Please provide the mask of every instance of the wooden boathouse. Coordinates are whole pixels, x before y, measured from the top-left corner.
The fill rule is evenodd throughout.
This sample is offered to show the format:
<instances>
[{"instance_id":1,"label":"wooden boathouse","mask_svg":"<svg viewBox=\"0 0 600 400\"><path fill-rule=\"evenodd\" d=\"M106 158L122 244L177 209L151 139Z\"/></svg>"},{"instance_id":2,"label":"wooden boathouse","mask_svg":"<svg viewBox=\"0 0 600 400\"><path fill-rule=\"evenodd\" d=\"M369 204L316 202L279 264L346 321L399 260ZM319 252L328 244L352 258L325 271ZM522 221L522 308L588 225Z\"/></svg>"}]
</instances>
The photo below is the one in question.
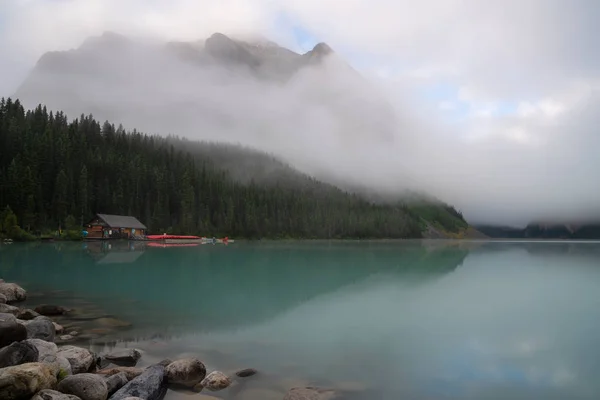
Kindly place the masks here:
<instances>
[{"instance_id":1,"label":"wooden boathouse","mask_svg":"<svg viewBox=\"0 0 600 400\"><path fill-rule=\"evenodd\" d=\"M87 232L86 239L131 239L143 237L146 235L147 227L136 218L132 216L125 216L102 214L96 214L94 218L84 225L84 230Z\"/></svg>"}]
</instances>

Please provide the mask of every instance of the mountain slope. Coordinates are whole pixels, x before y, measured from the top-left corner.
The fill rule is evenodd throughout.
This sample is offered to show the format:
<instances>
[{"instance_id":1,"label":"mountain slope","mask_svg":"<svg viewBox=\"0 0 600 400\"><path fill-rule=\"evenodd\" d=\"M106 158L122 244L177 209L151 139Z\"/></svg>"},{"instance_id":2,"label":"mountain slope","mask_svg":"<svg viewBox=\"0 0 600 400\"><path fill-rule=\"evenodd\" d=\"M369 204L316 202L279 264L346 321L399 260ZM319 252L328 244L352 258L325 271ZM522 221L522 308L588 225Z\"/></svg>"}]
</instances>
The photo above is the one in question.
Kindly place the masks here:
<instances>
[{"instance_id":1,"label":"mountain slope","mask_svg":"<svg viewBox=\"0 0 600 400\"><path fill-rule=\"evenodd\" d=\"M405 204L377 204L306 176L273 159L247 149L226 145L179 143L185 150L176 150L173 140L126 131L107 122L102 125L91 117L83 116L69 123L63 112L51 113L41 106L26 112L18 101L1 99L0 104L0 186L0 206L2 210L12 209L22 227L31 232L53 230L60 226L77 229L79 222L97 212L133 215L140 218L154 232L175 231L179 232L254 238L270 237L323 238L420 238L425 231L424 224L437 222L427 213L412 209ZM215 164L232 162L231 153L236 161L247 167L275 165L284 170L287 176L274 172L270 180L242 182ZM11 227L2 226L0 235L6 235L15 230ZM257 179L269 178L268 174L253 173ZM438 212L451 212L442 206Z\"/></svg>"},{"instance_id":2,"label":"mountain slope","mask_svg":"<svg viewBox=\"0 0 600 400\"><path fill-rule=\"evenodd\" d=\"M42 56L31 73L13 96L21 100L26 107L32 108L41 103L52 109L60 109L69 115L92 114L101 120L109 120L149 132L169 133L206 140L228 140L261 147L272 142L284 143L292 136L299 139L303 132L326 129L336 141L392 140L396 118L391 106L381 94L327 45L322 43L305 54L299 54L268 41L240 41L217 32L205 40L192 42L150 43L131 39L109 31L99 37L89 38L74 50L49 52Z\"/></svg>"}]
</instances>

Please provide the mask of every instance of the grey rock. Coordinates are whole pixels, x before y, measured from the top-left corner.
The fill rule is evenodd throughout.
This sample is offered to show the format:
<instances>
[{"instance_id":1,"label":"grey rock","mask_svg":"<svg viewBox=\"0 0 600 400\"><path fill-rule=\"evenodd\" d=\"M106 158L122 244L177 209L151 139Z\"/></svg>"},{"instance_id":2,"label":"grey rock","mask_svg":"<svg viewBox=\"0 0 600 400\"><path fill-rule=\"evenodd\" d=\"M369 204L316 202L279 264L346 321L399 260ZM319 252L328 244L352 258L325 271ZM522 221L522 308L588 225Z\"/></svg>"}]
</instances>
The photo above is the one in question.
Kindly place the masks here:
<instances>
[{"instance_id":1,"label":"grey rock","mask_svg":"<svg viewBox=\"0 0 600 400\"><path fill-rule=\"evenodd\" d=\"M20 310L19 308L8 304L0 304L0 313L4 313L11 314L17 316Z\"/></svg>"},{"instance_id":2,"label":"grey rock","mask_svg":"<svg viewBox=\"0 0 600 400\"><path fill-rule=\"evenodd\" d=\"M54 390L49 389L45 389L37 393L31 400L82 400L78 397L73 395L68 394L64 394Z\"/></svg>"},{"instance_id":3,"label":"grey rock","mask_svg":"<svg viewBox=\"0 0 600 400\"><path fill-rule=\"evenodd\" d=\"M217 391L222 390L226 388L231 385L231 381L224 373L217 371L213 371L203 379L200 383L202 387L212 391Z\"/></svg>"},{"instance_id":4,"label":"grey rock","mask_svg":"<svg viewBox=\"0 0 600 400\"><path fill-rule=\"evenodd\" d=\"M258 372L257 370L250 368L246 368L248 369L243 369L239 371L238 371L234 374L239 377L249 377L257 374Z\"/></svg>"},{"instance_id":5,"label":"grey rock","mask_svg":"<svg viewBox=\"0 0 600 400\"><path fill-rule=\"evenodd\" d=\"M31 320L41 315L39 314L34 311L30 309L21 309L17 312L16 316L18 319L25 320Z\"/></svg>"},{"instance_id":6,"label":"grey rock","mask_svg":"<svg viewBox=\"0 0 600 400\"><path fill-rule=\"evenodd\" d=\"M0 293L0 304L4 304L7 303L7 298L4 294Z\"/></svg>"},{"instance_id":7,"label":"grey rock","mask_svg":"<svg viewBox=\"0 0 600 400\"><path fill-rule=\"evenodd\" d=\"M32 344L25 342L13 342L12 344L1 349L0 350L0 368L18 365L26 363L38 362L39 353L38 349Z\"/></svg>"},{"instance_id":8,"label":"grey rock","mask_svg":"<svg viewBox=\"0 0 600 400\"><path fill-rule=\"evenodd\" d=\"M67 310L64 308L59 306L53 305L40 305L35 308L35 312L39 313L40 315L49 316L56 316L65 314Z\"/></svg>"},{"instance_id":9,"label":"grey rock","mask_svg":"<svg viewBox=\"0 0 600 400\"><path fill-rule=\"evenodd\" d=\"M106 382L108 390L108 395L110 396L120 389L126 384L127 384L129 380L125 372L122 372L115 374L106 378Z\"/></svg>"},{"instance_id":10,"label":"grey rock","mask_svg":"<svg viewBox=\"0 0 600 400\"><path fill-rule=\"evenodd\" d=\"M18 285L14 283L10 283L2 282L0 285L0 294L6 297L6 302L9 303L17 302L26 300L27 296L26 292L23 288Z\"/></svg>"},{"instance_id":11,"label":"grey rock","mask_svg":"<svg viewBox=\"0 0 600 400\"><path fill-rule=\"evenodd\" d=\"M112 400L123 400L129 397L138 397L145 400L158 400L162 398L166 392L165 377L165 367L161 365L155 365L148 368L139 376L129 382L109 398Z\"/></svg>"},{"instance_id":12,"label":"grey rock","mask_svg":"<svg viewBox=\"0 0 600 400\"><path fill-rule=\"evenodd\" d=\"M50 319L46 317L41 316L33 319L24 323L27 331L27 337L30 339L41 339L45 341L52 342L55 340L56 333L55 328L53 323Z\"/></svg>"},{"instance_id":13,"label":"grey rock","mask_svg":"<svg viewBox=\"0 0 600 400\"><path fill-rule=\"evenodd\" d=\"M57 355L60 357L63 357L67 359L71 366L72 373L77 374L87 372L91 369L92 365L94 365L95 357L89 350L82 348L74 346L64 346L60 348L59 347Z\"/></svg>"},{"instance_id":14,"label":"grey rock","mask_svg":"<svg viewBox=\"0 0 600 400\"><path fill-rule=\"evenodd\" d=\"M4 347L11 344L12 342L24 340L27 338L27 331L25 327L17 322L17 320L13 314L0 313L0 348Z\"/></svg>"},{"instance_id":15,"label":"grey rock","mask_svg":"<svg viewBox=\"0 0 600 400\"><path fill-rule=\"evenodd\" d=\"M284 396L283 400L327 400L335 398L335 392L332 390L324 389L313 387L297 387L289 390Z\"/></svg>"},{"instance_id":16,"label":"grey rock","mask_svg":"<svg viewBox=\"0 0 600 400\"><path fill-rule=\"evenodd\" d=\"M107 384L103 378L95 374L83 373L81 374L69 376L63 379L58 385L58 390L63 393L77 396L83 400L107 400L108 392Z\"/></svg>"},{"instance_id":17,"label":"grey rock","mask_svg":"<svg viewBox=\"0 0 600 400\"><path fill-rule=\"evenodd\" d=\"M42 390L51 388L55 386L57 381L56 375L57 371L49 365L41 363L28 363L9 367L0 369L0 399L5 400L24 400L29 399L36 393Z\"/></svg>"},{"instance_id":18,"label":"grey rock","mask_svg":"<svg viewBox=\"0 0 600 400\"><path fill-rule=\"evenodd\" d=\"M206 367L200 360L193 358L186 359L177 360L169 364L166 369L167 382L185 386L192 387L202 381L206 376Z\"/></svg>"},{"instance_id":19,"label":"grey rock","mask_svg":"<svg viewBox=\"0 0 600 400\"><path fill-rule=\"evenodd\" d=\"M140 368L132 367L116 367L114 368L106 368L96 372L99 374L108 377L124 372L128 380L132 380L136 378L142 374L144 370Z\"/></svg>"},{"instance_id":20,"label":"grey rock","mask_svg":"<svg viewBox=\"0 0 600 400\"><path fill-rule=\"evenodd\" d=\"M111 353L104 356L105 359L110 361L115 364L125 366L135 366L137 362L141 357L141 352L136 349L128 349Z\"/></svg>"}]
</instances>

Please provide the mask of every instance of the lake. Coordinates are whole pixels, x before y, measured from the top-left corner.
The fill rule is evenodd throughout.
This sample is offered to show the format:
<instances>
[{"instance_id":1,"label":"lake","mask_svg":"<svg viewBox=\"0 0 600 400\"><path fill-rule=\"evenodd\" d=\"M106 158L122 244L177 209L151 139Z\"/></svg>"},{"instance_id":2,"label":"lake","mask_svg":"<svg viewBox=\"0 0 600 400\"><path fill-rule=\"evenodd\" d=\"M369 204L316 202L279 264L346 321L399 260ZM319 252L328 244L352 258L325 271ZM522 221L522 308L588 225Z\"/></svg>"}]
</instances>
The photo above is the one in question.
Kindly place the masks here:
<instances>
[{"instance_id":1,"label":"lake","mask_svg":"<svg viewBox=\"0 0 600 400\"><path fill-rule=\"evenodd\" d=\"M118 347L136 347L143 351L142 365L192 355L200 357L210 370L233 371L251 366L261 372L228 390L210 394L223 399L260 400L281 399L289 387L309 385L335 389L341 398L354 400L393 399L561 400L598 399L600 389L600 242L452 242L448 241L332 242L301 242L254 242L184 247L150 247L140 242L41 243L0 245L0 277L23 285L31 296L26 305L52 303L127 322L124 326L93 327L95 316L70 324L84 333L79 340L99 353ZM169 391L166 399L193 399L197 394Z\"/></svg>"}]
</instances>

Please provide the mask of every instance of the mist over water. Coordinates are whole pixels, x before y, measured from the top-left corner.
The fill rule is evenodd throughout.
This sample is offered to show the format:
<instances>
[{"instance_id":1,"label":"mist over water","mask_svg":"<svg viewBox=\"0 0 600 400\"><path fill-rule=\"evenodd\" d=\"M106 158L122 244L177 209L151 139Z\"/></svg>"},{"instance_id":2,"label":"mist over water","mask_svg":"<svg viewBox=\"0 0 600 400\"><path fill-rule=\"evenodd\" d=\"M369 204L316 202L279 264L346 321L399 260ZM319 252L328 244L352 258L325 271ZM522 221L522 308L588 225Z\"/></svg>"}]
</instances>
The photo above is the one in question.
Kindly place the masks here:
<instances>
[{"instance_id":1,"label":"mist over water","mask_svg":"<svg viewBox=\"0 0 600 400\"><path fill-rule=\"evenodd\" d=\"M250 366L261 370L261 376L244 384L242 390L268 389L282 395L290 381L348 390L351 381L354 389L344 393L349 399L440 399L595 399L600 391L598 382L600 322L598 318L600 271L597 265L600 243L554 242L464 242L460 243L396 242L290 242L180 248L152 248L104 244L14 245L0 247L0 274L4 279L21 283L33 294L30 302L58 302L67 305L86 299L113 316L132 322L133 327L92 340L99 352L119 338L121 346L137 346L146 351L143 362L194 354L204 357L209 369L231 370ZM225 398L236 398L231 390L219 394ZM166 399L178 397L171 391Z\"/></svg>"}]
</instances>

